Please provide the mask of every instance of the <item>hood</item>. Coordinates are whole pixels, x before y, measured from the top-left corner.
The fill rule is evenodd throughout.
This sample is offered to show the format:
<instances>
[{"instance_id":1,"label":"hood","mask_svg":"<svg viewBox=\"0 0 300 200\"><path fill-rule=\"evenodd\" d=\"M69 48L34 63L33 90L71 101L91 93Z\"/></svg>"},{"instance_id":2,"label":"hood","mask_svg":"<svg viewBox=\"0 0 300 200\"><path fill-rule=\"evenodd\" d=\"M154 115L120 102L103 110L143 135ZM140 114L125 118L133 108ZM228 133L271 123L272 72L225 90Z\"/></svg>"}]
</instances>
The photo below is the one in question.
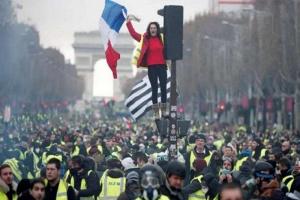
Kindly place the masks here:
<instances>
[{"instance_id":1,"label":"hood","mask_svg":"<svg viewBox=\"0 0 300 200\"><path fill-rule=\"evenodd\" d=\"M107 171L107 175L112 178L119 178L124 177L124 174L122 170L118 169L111 169Z\"/></svg>"},{"instance_id":2,"label":"hood","mask_svg":"<svg viewBox=\"0 0 300 200\"><path fill-rule=\"evenodd\" d=\"M9 191L9 187L0 177L0 192L8 193L7 192ZM15 182L12 183L13 191L16 191L17 189L17 183Z\"/></svg>"},{"instance_id":3,"label":"hood","mask_svg":"<svg viewBox=\"0 0 300 200\"><path fill-rule=\"evenodd\" d=\"M123 166L125 171L129 169L136 168L136 167L132 158L128 157L124 159L121 161L121 162Z\"/></svg>"}]
</instances>

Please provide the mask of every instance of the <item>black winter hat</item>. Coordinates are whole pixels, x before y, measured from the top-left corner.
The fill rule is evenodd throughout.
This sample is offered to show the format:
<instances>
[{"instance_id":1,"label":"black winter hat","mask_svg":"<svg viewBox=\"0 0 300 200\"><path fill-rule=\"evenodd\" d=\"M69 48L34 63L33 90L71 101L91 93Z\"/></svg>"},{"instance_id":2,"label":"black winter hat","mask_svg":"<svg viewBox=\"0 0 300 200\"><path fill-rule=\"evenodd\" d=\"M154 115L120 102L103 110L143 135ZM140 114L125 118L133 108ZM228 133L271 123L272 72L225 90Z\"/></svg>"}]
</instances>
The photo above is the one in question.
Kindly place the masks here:
<instances>
[{"instance_id":1,"label":"black winter hat","mask_svg":"<svg viewBox=\"0 0 300 200\"><path fill-rule=\"evenodd\" d=\"M204 134L200 133L196 133L194 136L195 140L200 139L204 139L202 140L206 141L206 138Z\"/></svg>"},{"instance_id":2,"label":"black winter hat","mask_svg":"<svg viewBox=\"0 0 300 200\"><path fill-rule=\"evenodd\" d=\"M181 163L177 161L171 161L168 165L166 172L167 177L170 177L172 175L176 175L182 178L183 179L184 179L186 175L186 171L185 166Z\"/></svg>"}]
</instances>

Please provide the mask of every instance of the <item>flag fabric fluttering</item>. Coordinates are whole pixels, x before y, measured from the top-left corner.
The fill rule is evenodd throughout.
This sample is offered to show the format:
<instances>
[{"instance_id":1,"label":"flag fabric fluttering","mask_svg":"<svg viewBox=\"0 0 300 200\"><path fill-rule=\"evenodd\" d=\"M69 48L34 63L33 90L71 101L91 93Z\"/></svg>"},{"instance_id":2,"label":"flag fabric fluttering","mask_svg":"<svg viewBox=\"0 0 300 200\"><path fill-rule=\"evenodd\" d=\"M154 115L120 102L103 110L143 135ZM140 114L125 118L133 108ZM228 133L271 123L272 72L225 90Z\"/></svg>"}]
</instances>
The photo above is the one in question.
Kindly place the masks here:
<instances>
[{"instance_id":1,"label":"flag fabric fluttering","mask_svg":"<svg viewBox=\"0 0 300 200\"><path fill-rule=\"evenodd\" d=\"M126 19L127 9L123 6L113 1L109 0L105 0L105 5L104 9L100 18L100 30L104 46L105 53L106 59L108 65L112 71L114 79L118 78L117 77L117 62L120 58L120 55L113 47L116 41L117 36L121 27Z\"/></svg>"},{"instance_id":2,"label":"flag fabric fluttering","mask_svg":"<svg viewBox=\"0 0 300 200\"><path fill-rule=\"evenodd\" d=\"M134 120L137 120L143 116L150 110L151 110L152 104L152 91L150 81L147 75L142 80L135 84L126 100L125 101L125 105L129 110L131 115ZM170 97L171 79L171 75L169 71L167 71L167 99L171 98ZM158 89L158 102L161 102L161 95L160 84L158 84L159 88Z\"/></svg>"}]
</instances>

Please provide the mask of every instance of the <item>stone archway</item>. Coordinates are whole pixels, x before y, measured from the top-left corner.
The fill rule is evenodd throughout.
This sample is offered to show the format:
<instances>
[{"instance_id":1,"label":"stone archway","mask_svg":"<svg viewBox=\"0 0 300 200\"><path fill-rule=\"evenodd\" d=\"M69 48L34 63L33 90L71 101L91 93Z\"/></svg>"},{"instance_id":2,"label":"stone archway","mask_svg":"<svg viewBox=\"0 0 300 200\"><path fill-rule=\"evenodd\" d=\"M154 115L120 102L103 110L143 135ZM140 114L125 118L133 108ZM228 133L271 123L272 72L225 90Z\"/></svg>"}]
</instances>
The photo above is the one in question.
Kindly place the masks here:
<instances>
[{"instance_id":1,"label":"stone archway","mask_svg":"<svg viewBox=\"0 0 300 200\"><path fill-rule=\"evenodd\" d=\"M76 32L74 35L74 42L73 46L75 55L75 63L78 75L83 78L85 86L83 95L81 99L90 100L93 98L93 88L94 78L93 74L95 65L98 60L105 59L105 55L102 40L101 40L99 31L93 31L89 32ZM119 87L118 86L122 80L133 77L133 69L131 63L132 52L134 48L134 44L132 39L129 34L121 33L117 37L117 42L114 48L121 54L121 58L118 62L118 79L114 81L114 97L117 99L122 100L123 96Z\"/></svg>"}]
</instances>

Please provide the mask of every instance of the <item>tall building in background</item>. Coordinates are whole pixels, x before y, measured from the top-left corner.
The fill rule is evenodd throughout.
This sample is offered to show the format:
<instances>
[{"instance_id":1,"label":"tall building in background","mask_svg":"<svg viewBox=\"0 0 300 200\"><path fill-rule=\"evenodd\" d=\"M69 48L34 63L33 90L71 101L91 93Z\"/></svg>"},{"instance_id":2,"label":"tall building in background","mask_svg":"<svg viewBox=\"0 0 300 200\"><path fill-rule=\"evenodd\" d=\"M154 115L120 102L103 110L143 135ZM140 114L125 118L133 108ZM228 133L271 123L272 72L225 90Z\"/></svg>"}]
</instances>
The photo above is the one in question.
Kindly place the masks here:
<instances>
[{"instance_id":1,"label":"tall building in background","mask_svg":"<svg viewBox=\"0 0 300 200\"><path fill-rule=\"evenodd\" d=\"M209 9L210 13L212 13L216 14L220 12L237 12L247 9L245 10L249 10L254 9L254 5L256 0L210 0L209 3Z\"/></svg>"},{"instance_id":2,"label":"tall building in background","mask_svg":"<svg viewBox=\"0 0 300 200\"><path fill-rule=\"evenodd\" d=\"M100 60L105 58L105 53L99 31L94 31L90 32L76 32L74 35L74 41L73 45L75 56L75 62L78 75L82 77L84 81L85 85L84 92L82 98L86 100L90 100L93 99L94 69L95 64ZM117 42L114 47L121 55L121 58L118 62L117 72L119 78L113 81L113 96L111 97L118 101L124 99L124 95L121 90L121 84L134 75L133 70L131 63L132 52L134 48L134 44L132 39L129 34L121 33L117 37ZM102 67L108 67L107 65ZM104 85L100 87L106 87Z\"/></svg>"}]
</instances>

